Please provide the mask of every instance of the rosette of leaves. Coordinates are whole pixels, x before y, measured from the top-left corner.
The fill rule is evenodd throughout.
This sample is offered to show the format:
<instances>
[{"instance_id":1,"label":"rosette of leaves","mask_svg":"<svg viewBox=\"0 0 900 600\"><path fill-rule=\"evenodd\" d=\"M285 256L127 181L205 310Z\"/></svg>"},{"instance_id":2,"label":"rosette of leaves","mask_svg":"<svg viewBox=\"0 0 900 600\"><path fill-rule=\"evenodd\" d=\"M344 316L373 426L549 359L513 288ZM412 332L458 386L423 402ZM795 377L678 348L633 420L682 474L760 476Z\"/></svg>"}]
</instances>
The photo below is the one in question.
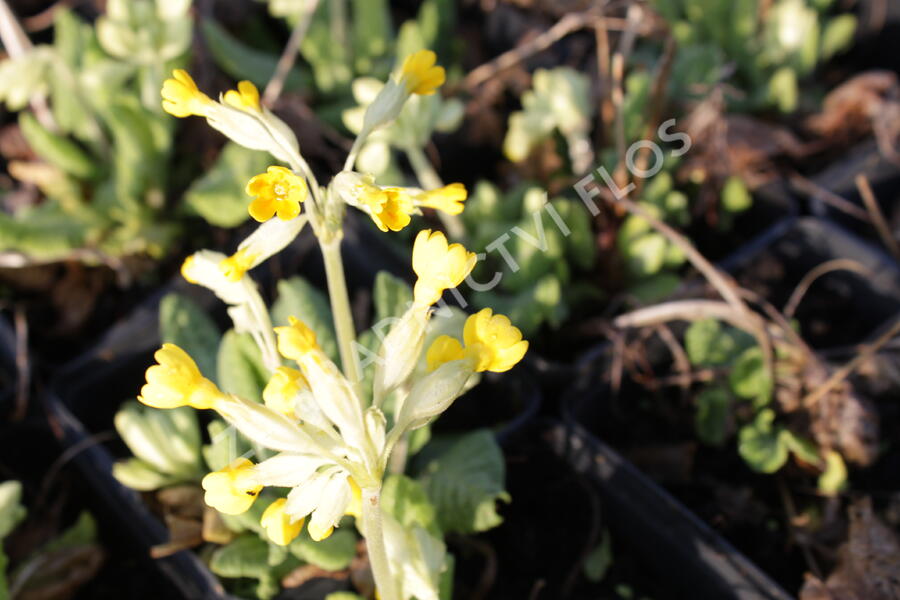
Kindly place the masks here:
<instances>
[{"instance_id":1,"label":"rosette of leaves","mask_svg":"<svg viewBox=\"0 0 900 600\"><path fill-rule=\"evenodd\" d=\"M672 81L683 94L695 94L688 82L697 81L713 83L728 71L728 65L733 63L737 70L736 84L748 95L741 104L752 109L775 106L784 112L792 112L797 108L800 94L799 80L811 73L818 64L847 49L852 42L857 23L853 14L832 14L834 0L779 0L769 3L758 0L740 0L733 2L721 2L709 0L657 0L652 4L670 23L679 48L673 69Z\"/></svg>"},{"instance_id":2,"label":"rosette of leaves","mask_svg":"<svg viewBox=\"0 0 900 600\"><path fill-rule=\"evenodd\" d=\"M509 117L508 130L503 143L503 150L506 157L514 162L522 161L541 142L558 132L566 142L572 173L582 173L591 168L594 158L590 138L594 108L590 93L590 82L587 76L567 67L559 67L552 69L537 69L533 76L532 89L525 92L521 97L522 110L513 112Z\"/></svg>"},{"instance_id":3,"label":"rosette of leaves","mask_svg":"<svg viewBox=\"0 0 900 600\"><path fill-rule=\"evenodd\" d=\"M14 251L41 262L73 257L92 262L133 254L162 255L177 233L178 223L166 215L166 191L169 183L174 131L173 120L162 113L158 94L163 75L183 63L191 40L190 2L181 1L117 0L107 3L108 11L93 27L65 8L55 11L54 44L37 46L27 53L0 64L0 98L10 111L19 111L19 128L39 161L11 160L8 169L13 178L36 186L45 198L43 202L22 207L12 214L0 213L0 251ZM265 165L264 154L237 148L222 153L220 166L195 184L189 197L189 209L220 225L234 225L247 218L244 198L230 180L244 181ZM32 97L49 96L49 118L38 119L26 106ZM211 210L208 194L217 193L218 210Z\"/></svg>"},{"instance_id":4,"label":"rosette of leaves","mask_svg":"<svg viewBox=\"0 0 900 600\"><path fill-rule=\"evenodd\" d=\"M762 352L751 335L713 319L694 321L685 333L685 350L693 367L712 369L722 374L712 382L703 386L695 397L696 406L695 421L697 437L706 444L721 446L736 432L738 453L753 470L764 473L773 473L781 469L791 455L804 462L822 469L818 484L823 493L832 494L844 487L847 475L846 467L840 454L834 450L822 454L814 442L794 432L784 424L776 421L776 412L771 406L774 390L772 378L765 367Z\"/></svg>"}]
</instances>

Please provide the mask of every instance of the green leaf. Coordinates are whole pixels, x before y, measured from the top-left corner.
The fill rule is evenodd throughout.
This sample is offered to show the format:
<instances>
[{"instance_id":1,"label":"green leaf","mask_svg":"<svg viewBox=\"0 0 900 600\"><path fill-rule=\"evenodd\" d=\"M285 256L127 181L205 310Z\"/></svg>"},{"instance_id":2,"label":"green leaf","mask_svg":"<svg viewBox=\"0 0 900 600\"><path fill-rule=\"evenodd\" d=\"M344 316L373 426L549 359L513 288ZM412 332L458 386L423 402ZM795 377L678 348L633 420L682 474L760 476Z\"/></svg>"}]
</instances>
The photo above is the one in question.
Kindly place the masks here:
<instances>
[{"instance_id":1,"label":"green leaf","mask_svg":"<svg viewBox=\"0 0 900 600\"><path fill-rule=\"evenodd\" d=\"M269 379L269 374L262 361L261 353L258 346L250 335L245 333L239 334L232 329L223 336L217 359L217 369L219 386L225 393L232 393L249 400L261 401L262 391Z\"/></svg>"},{"instance_id":2,"label":"green leaf","mask_svg":"<svg viewBox=\"0 0 900 600\"><path fill-rule=\"evenodd\" d=\"M677 288L681 282L681 278L677 275L673 273L662 272L646 278L632 286L628 290L629 294L635 297L643 304L651 304L670 296Z\"/></svg>"},{"instance_id":3,"label":"green leaf","mask_svg":"<svg viewBox=\"0 0 900 600\"><path fill-rule=\"evenodd\" d=\"M811 440L798 436L788 429L783 429L780 433L784 445L799 459L809 464L820 466L822 463L818 448Z\"/></svg>"},{"instance_id":4,"label":"green leaf","mask_svg":"<svg viewBox=\"0 0 900 600\"><path fill-rule=\"evenodd\" d=\"M237 458L246 454L250 449L249 443L238 433L236 429L220 419L214 419L207 426L210 444L203 447L203 456L210 470L220 470L224 468Z\"/></svg>"},{"instance_id":5,"label":"green leaf","mask_svg":"<svg viewBox=\"0 0 900 600\"><path fill-rule=\"evenodd\" d=\"M772 399L773 384L770 374L766 368L762 350L757 346L753 346L740 354L736 360L729 376L729 382L732 390L737 396L747 399L753 399L756 406L761 407L767 405Z\"/></svg>"},{"instance_id":6,"label":"green leaf","mask_svg":"<svg viewBox=\"0 0 900 600\"><path fill-rule=\"evenodd\" d=\"M310 284L302 277L296 276L289 279L279 281L277 286L278 296L271 310L274 325L288 325L288 316L294 316L301 320L315 332L318 345L334 361L338 362L338 352L329 300L322 292Z\"/></svg>"},{"instance_id":7,"label":"green leaf","mask_svg":"<svg viewBox=\"0 0 900 600\"><path fill-rule=\"evenodd\" d=\"M585 560L584 567L585 577L590 581L596 583L602 581L613 562L612 547L612 538L608 530L604 530L600 544L589 553Z\"/></svg>"},{"instance_id":8,"label":"green leaf","mask_svg":"<svg viewBox=\"0 0 900 600\"><path fill-rule=\"evenodd\" d=\"M228 142L223 148L212 168L192 184L185 194L184 199L189 209L216 226L230 228L241 224L249 217L248 206L251 199L244 190L247 181L255 175L264 172L271 163L268 153L245 148L233 142Z\"/></svg>"},{"instance_id":9,"label":"green leaf","mask_svg":"<svg viewBox=\"0 0 900 600\"><path fill-rule=\"evenodd\" d=\"M13 480L0 483L0 540L7 536L26 516L26 509L21 503L22 487L21 483Z\"/></svg>"},{"instance_id":10,"label":"green leaf","mask_svg":"<svg viewBox=\"0 0 900 600\"><path fill-rule=\"evenodd\" d=\"M797 108L799 93L796 71L791 67L785 66L778 69L771 77L768 88L769 98L783 113L791 113Z\"/></svg>"},{"instance_id":11,"label":"green leaf","mask_svg":"<svg viewBox=\"0 0 900 600\"><path fill-rule=\"evenodd\" d=\"M354 66L355 72L372 75L378 59L387 55L393 40L390 12L387 0L352 0L353 20L352 26Z\"/></svg>"},{"instance_id":12,"label":"green leaf","mask_svg":"<svg viewBox=\"0 0 900 600\"><path fill-rule=\"evenodd\" d=\"M848 481L848 472L842 456L836 450L829 450L825 456L825 469L818 480L818 488L821 493L830 496L834 496L846 489Z\"/></svg>"},{"instance_id":13,"label":"green leaf","mask_svg":"<svg viewBox=\"0 0 900 600\"><path fill-rule=\"evenodd\" d=\"M350 64L350 33L346 28L346 22L343 13L345 7L330 3L320 3L313 17L306 34L300 46L300 52L313 69L313 74L317 90L323 93L329 94L348 87L353 74ZM339 40L337 36L344 36L344 41Z\"/></svg>"},{"instance_id":14,"label":"green leaf","mask_svg":"<svg viewBox=\"0 0 900 600\"><path fill-rule=\"evenodd\" d=\"M435 508L430 501L423 487L419 482L401 474L394 474L387 477L383 485L381 500L383 509L393 516L403 527L410 528L414 522L418 524L440 539L441 533L438 524Z\"/></svg>"},{"instance_id":15,"label":"green leaf","mask_svg":"<svg viewBox=\"0 0 900 600\"><path fill-rule=\"evenodd\" d=\"M625 248L623 255L629 272L636 278L644 278L658 273L665 263L668 244L664 236L656 232L649 232L632 240Z\"/></svg>"},{"instance_id":16,"label":"green leaf","mask_svg":"<svg viewBox=\"0 0 900 600\"><path fill-rule=\"evenodd\" d=\"M723 187L721 194L722 207L727 211L731 213L736 213L748 210L752 205L752 197L742 179L736 176L731 176L727 180Z\"/></svg>"},{"instance_id":17,"label":"green leaf","mask_svg":"<svg viewBox=\"0 0 900 600\"><path fill-rule=\"evenodd\" d=\"M566 239L567 257L581 268L586 270L592 268L596 260L597 254L597 248L592 227L590 214L581 203L570 199L556 199L551 203L570 232ZM555 222L552 226L556 227Z\"/></svg>"},{"instance_id":18,"label":"green leaf","mask_svg":"<svg viewBox=\"0 0 900 600\"><path fill-rule=\"evenodd\" d=\"M848 49L853 42L853 38L857 28L857 20L855 16L851 14L845 14L834 17L828 21L822 34L820 53L821 60L827 60L835 55Z\"/></svg>"},{"instance_id":19,"label":"green leaf","mask_svg":"<svg viewBox=\"0 0 900 600\"><path fill-rule=\"evenodd\" d=\"M112 474L122 485L138 491L150 491L159 489L178 482L178 478L161 472L149 463L139 458L132 457L113 464Z\"/></svg>"},{"instance_id":20,"label":"green leaf","mask_svg":"<svg viewBox=\"0 0 900 600\"><path fill-rule=\"evenodd\" d=\"M740 454L750 467L757 471L765 473L774 473L782 467L788 458L788 450L784 436L780 434L785 429L773 426L775 414L771 409L764 409L758 413L754 421L742 427L739 433L739 442L738 449Z\"/></svg>"},{"instance_id":21,"label":"green leaf","mask_svg":"<svg viewBox=\"0 0 900 600\"><path fill-rule=\"evenodd\" d=\"M373 300L375 312L374 323L378 323L390 317L400 317L405 313L413 299L412 289L405 281L384 271L377 273L375 280L373 294Z\"/></svg>"},{"instance_id":22,"label":"green leaf","mask_svg":"<svg viewBox=\"0 0 900 600\"><path fill-rule=\"evenodd\" d=\"M202 374L215 381L217 373L216 362L221 336L217 326L204 310L188 297L175 293L170 293L163 298L160 304L160 334L162 342L176 344L191 356L197 364Z\"/></svg>"},{"instance_id":23,"label":"green leaf","mask_svg":"<svg viewBox=\"0 0 900 600\"><path fill-rule=\"evenodd\" d=\"M440 529L445 532L470 533L484 531L499 525L502 521L496 506L498 500L509 502L511 496L504 490L505 468L502 453L492 433L487 430L478 430L441 445L437 452L428 453L428 447L423 451L422 456L430 455L418 478L436 509Z\"/></svg>"},{"instance_id":24,"label":"green leaf","mask_svg":"<svg viewBox=\"0 0 900 600\"><path fill-rule=\"evenodd\" d=\"M685 334L685 345L688 356L692 364L696 366L718 366L730 363L742 352L753 344L753 337L732 327L725 327L718 321L714 319L703 319L692 323Z\"/></svg>"},{"instance_id":25,"label":"green leaf","mask_svg":"<svg viewBox=\"0 0 900 600\"><path fill-rule=\"evenodd\" d=\"M698 437L704 442L711 445L721 445L725 440L727 434L730 415L730 407L731 399L727 391L720 387L707 387L696 396L697 408L695 419L695 425Z\"/></svg>"},{"instance_id":26,"label":"green leaf","mask_svg":"<svg viewBox=\"0 0 900 600\"><path fill-rule=\"evenodd\" d=\"M279 56L268 54L250 47L234 37L212 19L204 19L201 26L207 46L216 64L231 77L238 80L249 80L260 88L264 87L274 74ZM295 67L288 74L285 80L285 91L296 91L310 88L312 82L308 74Z\"/></svg>"},{"instance_id":27,"label":"green leaf","mask_svg":"<svg viewBox=\"0 0 900 600\"><path fill-rule=\"evenodd\" d=\"M1 545L0 548L0 600L8 600L10 599L6 576L6 572L8 565L8 559Z\"/></svg>"},{"instance_id":28,"label":"green leaf","mask_svg":"<svg viewBox=\"0 0 900 600\"><path fill-rule=\"evenodd\" d=\"M222 577L233 578L249 577L250 578L261 579L267 576L271 568L268 562L268 544L256 535L249 534L240 536L230 543L217 549L212 553L209 564L210 569L216 574Z\"/></svg>"},{"instance_id":29,"label":"green leaf","mask_svg":"<svg viewBox=\"0 0 900 600\"><path fill-rule=\"evenodd\" d=\"M19 124L21 132L32 149L36 154L49 163L70 174L81 179L90 179L96 177L99 172L99 168L92 158L79 146L67 138L52 133L41 125L31 113L22 111L19 115Z\"/></svg>"},{"instance_id":30,"label":"green leaf","mask_svg":"<svg viewBox=\"0 0 900 600\"><path fill-rule=\"evenodd\" d=\"M71 548L88 545L92 543L96 540L96 524L92 515L86 511L82 511L79 515L75 523L68 528L62 533L44 546L41 550L42 553L49 553Z\"/></svg>"},{"instance_id":31,"label":"green leaf","mask_svg":"<svg viewBox=\"0 0 900 600\"><path fill-rule=\"evenodd\" d=\"M330 571L338 571L348 567L356 555L356 549L357 537L352 531L346 528L337 529L328 537L318 542L313 541L309 536L305 527L300 535L292 541L289 547L290 552L298 558L325 570Z\"/></svg>"},{"instance_id":32,"label":"green leaf","mask_svg":"<svg viewBox=\"0 0 900 600\"><path fill-rule=\"evenodd\" d=\"M361 596L352 592L340 591L330 593L326 596L324 600L366 600Z\"/></svg>"}]
</instances>

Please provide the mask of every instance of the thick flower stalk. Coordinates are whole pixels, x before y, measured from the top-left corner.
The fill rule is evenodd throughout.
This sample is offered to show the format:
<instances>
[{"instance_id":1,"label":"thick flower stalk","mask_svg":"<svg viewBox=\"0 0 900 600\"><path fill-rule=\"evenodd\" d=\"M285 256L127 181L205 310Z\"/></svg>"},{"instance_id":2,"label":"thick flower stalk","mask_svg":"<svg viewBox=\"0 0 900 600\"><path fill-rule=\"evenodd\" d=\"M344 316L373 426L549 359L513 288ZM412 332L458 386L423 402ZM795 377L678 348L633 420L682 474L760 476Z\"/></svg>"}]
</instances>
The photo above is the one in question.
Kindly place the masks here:
<instances>
[{"instance_id":1,"label":"thick flower stalk","mask_svg":"<svg viewBox=\"0 0 900 600\"><path fill-rule=\"evenodd\" d=\"M273 543L287 546L305 527L313 541L328 538L345 515L352 515L367 541L370 563L381 600L436 599L439 574L444 562L444 544L420 528L406 529L380 508L383 477L394 449L407 433L434 420L463 393L470 379L481 371L507 371L522 359L529 345L508 319L487 309L468 318L459 338L443 335L424 348L433 305L470 275L477 256L439 232L427 230L418 233L412 252L412 269L417 276L412 303L386 334L377 353L372 397L363 394L361 370L340 251L344 210L349 205L365 212L382 231L400 231L426 208L455 216L463 211L467 194L463 184L436 185L431 189L382 185L369 176L353 171L356 154L369 133L395 119L411 95L432 95L446 78L432 51L423 50L408 56L366 110L363 125L343 168L327 187L321 187L301 155L295 134L260 102L257 88L246 81L214 100L204 94L185 71L175 71L162 87L163 109L177 117L198 116L242 146L265 151L289 166L273 165L247 182L248 214L261 224L229 255L202 249L183 262L182 275L189 281L208 288L226 303L236 331L249 333L259 347L269 374L260 402L223 392L200 372L192 358L178 346L166 343L156 354L157 364L149 368L139 401L157 408L191 407L215 411L256 446L275 452L257 464L243 456L202 478L205 502L225 514L242 514L258 501L266 504L259 525ZM337 366L319 346L314 330L293 315L285 326L273 327L267 309L249 272L292 242L308 222L322 249L341 364ZM387 416L381 407L392 396L393 413ZM429 369L415 369L425 359Z\"/></svg>"}]
</instances>

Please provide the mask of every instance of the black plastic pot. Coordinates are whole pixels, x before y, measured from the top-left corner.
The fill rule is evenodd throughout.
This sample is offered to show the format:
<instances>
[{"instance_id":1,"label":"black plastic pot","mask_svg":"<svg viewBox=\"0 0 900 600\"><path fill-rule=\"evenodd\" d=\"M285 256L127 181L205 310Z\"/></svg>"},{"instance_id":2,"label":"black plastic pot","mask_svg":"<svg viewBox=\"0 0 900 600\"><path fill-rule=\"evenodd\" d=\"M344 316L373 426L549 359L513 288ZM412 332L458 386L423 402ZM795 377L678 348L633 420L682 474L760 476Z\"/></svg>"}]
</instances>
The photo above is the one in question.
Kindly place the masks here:
<instances>
[{"instance_id":1,"label":"black plastic pot","mask_svg":"<svg viewBox=\"0 0 900 600\"><path fill-rule=\"evenodd\" d=\"M613 449L574 423L556 423L545 432L545 438L557 454L563 457L572 468L588 477L599 491L606 520L614 534L628 541L632 549L642 557L650 570L663 581L674 598L707 598L745 600L787 600L792 597L744 556L683 505L662 489Z\"/></svg>"},{"instance_id":2,"label":"black plastic pot","mask_svg":"<svg viewBox=\"0 0 900 600\"><path fill-rule=\"evenodd\" d=\"M798 284L815 267L833 259L850 259L866 270L863 274L844 270L829 272L816 279L797 308L796 317L801 323L801 335L814 348L828 348L859 343L900 310L900 266L883 251L831 222L811 217L805 217L780 223L721 263L721 267L733 275L740 284L759 293L779 309L783 307Z\"/></svg>"},{"instance_id":3,"label":"black plastic pot","mask_svg":"<svg viewBox=\"0 0 900 600\"><path fill-rule=\"evenodd\" d=\"M900 166L883 157L874 141L869 141L850 150L837 162L813 178L817 185L850 202L864 214L868 213L855 182L857 175L864 174L871 186L873 193L895 239L900 239L900 170ZM840 209L823 199L821 195L813 194L810 198L810 209L813 214L836 222L857 234L882 244L877 231L869 220L863 220Z\"/></svg>"}]
</instances>

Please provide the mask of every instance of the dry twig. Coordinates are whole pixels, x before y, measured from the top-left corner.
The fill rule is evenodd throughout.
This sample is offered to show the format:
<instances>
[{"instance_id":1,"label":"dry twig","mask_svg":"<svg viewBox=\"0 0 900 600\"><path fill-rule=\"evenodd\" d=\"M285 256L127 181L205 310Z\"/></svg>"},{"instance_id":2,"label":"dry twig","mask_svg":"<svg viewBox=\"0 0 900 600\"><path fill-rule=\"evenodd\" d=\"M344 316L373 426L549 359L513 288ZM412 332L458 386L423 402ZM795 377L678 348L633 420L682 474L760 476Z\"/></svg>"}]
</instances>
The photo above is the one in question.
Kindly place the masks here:
<instances>
[{"instance_id":1,"label":"dry twig","mask_svg":"<svg viewBox=\"0 0 900 600\"><path fill-rule=\"evenodd\" d=\"M267 106L272 106L281 93L287 76L295 62L300 45L307 32L319 2L319 0L310 0L302 4L303 8L294 27L276 66L276 70L265 88L262 101Z\"/></svg>"},{"instance_id":2,"label":"dry twig","mask_svg":"<svg viewBox=\"0 0 900 600\"><path fill-rule=\"evenodd\" d=\"M896 259L900 260L900 246L894 237L882 211L879 206L867 177L861 173L855 177L855 183L867 209L873 224L885 245L891 253Z\"/></svg>"}]
</instances>

